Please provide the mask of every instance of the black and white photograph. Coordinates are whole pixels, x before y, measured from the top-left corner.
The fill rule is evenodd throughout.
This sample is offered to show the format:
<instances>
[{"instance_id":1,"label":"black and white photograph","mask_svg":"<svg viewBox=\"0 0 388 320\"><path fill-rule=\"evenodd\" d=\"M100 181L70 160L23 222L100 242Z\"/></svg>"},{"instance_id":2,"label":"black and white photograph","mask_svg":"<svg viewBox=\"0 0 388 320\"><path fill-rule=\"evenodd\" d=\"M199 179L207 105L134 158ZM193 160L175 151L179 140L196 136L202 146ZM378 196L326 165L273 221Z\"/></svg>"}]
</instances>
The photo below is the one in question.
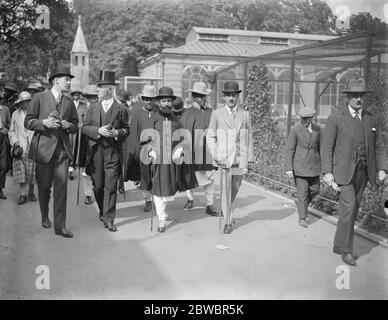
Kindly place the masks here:
<instances>
[{"instance_id":1,"label":"black and white photograph","mask_svg":"<svg viewBox=\"0 0 388 320\"><path fill-rule=\"evenodd\" d=\"M136 312L146 318L186 318L200 316L251 318L258 312L249 303L261 300L388 300L388 0L1 0L0 5L0 300L123 300L142 303Z\"/></svg>"}]
</instances>

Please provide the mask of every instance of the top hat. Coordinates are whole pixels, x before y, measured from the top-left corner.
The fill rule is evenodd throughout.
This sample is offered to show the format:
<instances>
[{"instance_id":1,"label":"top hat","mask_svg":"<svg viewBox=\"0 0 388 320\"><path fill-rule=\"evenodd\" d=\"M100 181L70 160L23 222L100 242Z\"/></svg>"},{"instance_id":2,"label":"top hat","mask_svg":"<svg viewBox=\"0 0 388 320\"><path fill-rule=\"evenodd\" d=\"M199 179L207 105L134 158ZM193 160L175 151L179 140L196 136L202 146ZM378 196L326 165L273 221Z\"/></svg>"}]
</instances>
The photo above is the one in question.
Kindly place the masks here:
<instances>
[{"instance_id":1,"label":"top hat","mask_svg":"<svg viewBox=\"0 0 388 320\"><path fill-rule=\"evenodd\" d=\"M357 78L359 79L354 78L348 80L346 88L343 91L343 93L366 93L370 91L366 87L365 82L363 78Z\"/></svg>"},{"instance_id":2,"label":"top hat","mask_svg":"<svg viewBox=\"0 0 388 320\"><path fill-rule=\"evenodd\" d=\"M19 95L17 100L16 100L14 104L16 105L24 101L31 100L32 98L31 94L30 93L26 91L22 91Z\"/></svg>"},{"instance_id":3,"label":"top hat","mask_svg":"<svg viewBox=\"0 0 388 320\"><path fill-rule=\"evenodd\" d=\"M299 114L300 117L312 117L314 116L316 112L313 108L309 107L304 107L300 109Z\"/></svg>"},{"instance_id":4,"label":"top hat","mask_svg":"<svg viewBox=\"0 0 388 320\"><path fill-rule=\"evenodd\" d=\"M240 93L241 91L240 89L239 91L239 86L238 82L232 81L226 81L224 85L224 90L221 92L226 93Z\"/></svg>"},{"instance_id":5,"label":"top hat","mask_svg":"<svg viewBox=\"0 0 388 320\"><path fill-rule=\"evenodd\" d=\"M173 100L172 105L172 110L176 112L178 112L182 111L182 110L184 106L183 100L179 97L177 97Z\"/></svg>"},{"instance_id":6,"label":"top hat","mask_svg":"<svg viewBox=\"0 0 388 320\"><path fill-rule=\"evenodd\" d=\"M156 87L152 85L145 85L141 94L139 94L143 97L150 98L156 98L157 96Z\"/></svg>"},{"instance_id":7,"label":"top hat","mask_svg":"<svg viewBox=\"0 0 388 320\"><path fill-rule=\"evenodd\" d=\"M41 92L40 85L41 87L40 83L30 83L28 87L23 89L23 91L28 91L26 92L34 93Z\"/></svg>"},{"instance_id":8,"label":"top hat","mask_svg":"<svg viewBox=\"0 0 388 320\"><path fill-rule=\"evenodd\" d=\"M17 92L17 85L15 83L11 82L7 82L4 87L4 89L7 89L11 91Z\"/></svg>"},{"instance_id":9,"label":"top hat","mask_svg":"<svg viewBox=\"0 0 388 320\"><path fill-rule=\"evenodd\" d=\"M207 89L206 84L203 82L197 82L193 84L193 89L188 89L189 92L195 93L203 95L207 95L212 91L209 89Z\"/></svg>"},{"instance_id":10,"label":"top hat","mask_svg":"<svg viewBox=\"0 0 388 320\"><path fill-rule=\"evenodd\" d=\"M50 76L49 78L49 82L52 83L53 79L56 77L67 76L71 78L71 79L74 78L74 75L71 75L69 69L67 67L63 66L59 66Z\"/></svg>"},{"instance_id":11,"label":"top hat","mask_svg":"<svg viewBox=\"0 0 388 320\"><path fill-rule=\"evenodd\" d=\"M102 70L104 71L100 71L99 80L97 83L97 86L104 85L117 85L115 79L115 72L113 71L108 71Z\"/></svg>"},{"instance_id":12,"label":"top hat","mask_svg":"<svg viewBox=\"0 0 388 320\"><path fill-rule=\"evenodd\" d=\"M157 98L161 98L165 97L166 98L170 98L175 99L175 97L173 93L173 89L169 87L161 87L159 90L159 92Z\"/></svg>"},{"instance_id":13,"label":"top hat","mask_svg":"<svg viewBox=\"0 0 388 320\"><path fill-rule=\"evenodd\" d=\"M117 96L118 99L123 102L126 102L130 100L131 94L129 91L121 89L121 90L118 91Z\"/></svg>"}]
</instances>

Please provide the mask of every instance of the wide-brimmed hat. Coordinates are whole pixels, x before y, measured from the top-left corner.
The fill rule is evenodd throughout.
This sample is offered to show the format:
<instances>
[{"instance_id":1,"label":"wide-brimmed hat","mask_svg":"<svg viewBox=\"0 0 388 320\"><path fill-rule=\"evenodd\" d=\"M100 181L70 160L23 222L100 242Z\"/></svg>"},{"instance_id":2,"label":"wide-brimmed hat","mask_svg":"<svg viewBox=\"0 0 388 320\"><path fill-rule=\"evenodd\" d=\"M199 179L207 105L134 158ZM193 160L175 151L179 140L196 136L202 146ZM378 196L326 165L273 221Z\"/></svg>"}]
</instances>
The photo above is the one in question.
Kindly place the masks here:
<instances>
[{"instance_id":1,"label":"wide-brimmed hat","mask_svg":"<svg viewBox=\"0 0 388 320\"><path fill-rule=\"evenodd\" d=\"M183 110L184 104L183 100L179 97L177 97L173 100L172 105L172 110L176 112L179 112Z\"/></svg>"},{"instance_id":2,"label":"wide-brimmed hat","mask_svg":"<svg viewBox=\"0 0 388 320\"><path fill-rule=\"evenodd\" d=\"M83 94L84 97L87 97L98 96L97 93L97 86L92 84L91 84L87 86L85 92Z\"/></svg>"},{"instance_id":3,"label":"wide-brimmed hat","mask_svg":"<svg viewBox=\"0 0 388 320\"><path fill-rule=\"evenodd\" d=\"M239 89L239 85L238 82L232 81L226 81L224 85L224 90L221 92L226 93L239 93L242 91Z\"/></svg>"},{"instance_id":4,"label":"wide-brimmed hat","mask_svg":"<svg viewBox=\"0 0 388 320\"><path fill-rule=\"evenodd\" d=\"M7 89L11 91L17 92L17 85L15 83L11 82L7 82L4 87L4 89Z\"/></svg>"},{"instance_id":5,"label":"wide-brimmed hat","mask_svg":"<svg viewBox=\"0 0 388 320\"><path fill-rule=\"evenodd\" d=\"M52 81L55 77L59 77L66 76L70 77L71 79L74 78L74 75L71 74L69 69L67 67L63 66L59 66L50 76L49 78L49 82L52 83Z\"/></svg>"},{"instance_id":6,"label":"wide-brimmed hat","mask_svg":"<svg viewBox=\"0 0 388 320\"><path fill-rule=\"evenodd\" d=\"M157 94L156 87L152 85L146 85L143 87L142 94L141 92L140 96L150 98L156 98L157 96Z\"/></svg>"},{"instance_id":7,"label":"wide-brimmed hat","mask_svg":"<svg viewBox=\"0 0 388 320\"><path fill-rule=\"evenodd\" d=\"M195 93L203 95L208 95L211 91L211 90L207 88L206 84L203 82L195 82L192 89L188 89L189 92Z\"/></svg>"},{"instance_id":8,"label":"wide-brimmed hat","mask_svg":"<svg viewBox=\"0 0 388 320\"><path fill-rule=\"evenodd\" d=\"M316 112L313 108L309 107L304 107L300 109L299 114L300 117L313 117L316 113Z\"/></svg>"},{"instance_id":9,"label":"wide-brimmed hat","mask_svg":"<svg viewBox=\"0 0 388 320\"><path fill-rule=\"evenodd\" d=\"M114 71L110 71L102 70L104 71L100 71L99 80L97 83L97 86L104 85L117 85L115 78L115 73Z\"/></svg>"},{"instance_id":10,"label":"wide-brimmed hat","mask_svg":"<svg viewBox=\"0 0 388 320\"><path fill-rule=\"evenodd\" d=\"M30 83L28 87L24 88L23 91L28 91L26 92L35 93L43 91L40 88L41 84L39 83Z\"/></svg>"},{"instance_id":11,"label":"wide-brimmed hat","mask_svg":"<svg viewBox=\"0 0 388 320\"><path fill-rule=\"evenodd\" d=\"M354 78L348 80L347 85L344 91L342 92L347 94L350 93L366 93L371 91L367 89L366 86L365 82L363 78L357 78L359 79Z\"/></svg>"},{"instance_id":12,"label":"wide-brimmed hat","mask_svg":"<svg viewBox=\"0 0 388 320\"><path fill-rule=\"evenodd\" d=\"M157 98L161 98L165 97L166 98L170 98L175 99L176 96L173 93L173 89L169 87L161 87L159 90L159 92Z\"/></svg>"},{"instance_id":13,"label":"wide-brimmed hat","mask_svg":"<svg viewBox=\"0 0 388 320\"><path fill-rule=\"evenodd\" d=\"M76 95L74 94L79 94L80 95L84 93L80 90L76 89L74 90L73 90L70 92L71 96Z\"/></svg>"},{"instance_id":14,"label":"wide-brimmed hat","mask_svg":"<svg viewBox=\"0 0 388 320\"><path fill-rule=\"evenodd\" d=\"M130 92L126 90L122 89L120 89L117 94L117 97L120 101L125 102L129 101L131 96L132 96Z\"/></svg>"},{"instance_id":15,"label":"wide-brimmed hat","mask_svg":"<svg viewBox=\"0 0 388 320\"><path fill-rule=\"evenodd\" d=\"M32 98L31 94L30 93L26 91L22 91L19 95L17 100L16 100L14 104L16 105L24 101L31 100Z\"/></svg>"}]
</instances>

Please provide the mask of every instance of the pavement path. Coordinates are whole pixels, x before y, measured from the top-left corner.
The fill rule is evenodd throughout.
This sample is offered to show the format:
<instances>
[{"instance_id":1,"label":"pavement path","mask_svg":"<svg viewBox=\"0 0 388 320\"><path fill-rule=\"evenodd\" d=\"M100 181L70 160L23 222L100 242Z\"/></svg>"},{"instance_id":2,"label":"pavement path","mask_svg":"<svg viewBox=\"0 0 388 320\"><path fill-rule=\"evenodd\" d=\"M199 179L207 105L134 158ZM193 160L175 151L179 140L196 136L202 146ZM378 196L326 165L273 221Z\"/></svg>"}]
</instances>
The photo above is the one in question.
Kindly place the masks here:
<instances>
[{"instance_id":1,"label":"pavement path","mask_svg":"<svg viewBox=\"0 0 388 320\"><path fill-rule=\"evenodd\" d=\"M0 201L0 299L221 299L388 299L388 250L360 237L355 238L356 253L360 256L357 267L344 266L339 256L331 252L335 226L321 219L310 216L308 230L298 226L295 206L291 201L248 183L243 183L234 205L234 226L231 235L219 235L219 218L208 216L204 213L204 197L201 191L196 192L194 209L182 211L185 201L185 194L178 194L174 202L169 202L167 209L172 220L164 234L156 233L157 219L154 220L154 231L150 232L150 213L144 213L142 195L131 182L126 184L126 202L120 194L115 223L119 230L115 233L108 232L99 221L96 204L75 206L77 180L68 181L67 228L76 235L71 240L55 235L52 228L48 230L41 227L38 202L17 206L18 190L8 175L6 191L9 199ZM36 268L43 265L49 268L50 289L37 289L36 280L40 273ZM339 281L349 275L349 289L338 289L336 283L347 284L346 280ZM216 207L219 203L218 185L216 186Z\"/></svg>"}]
</instances>

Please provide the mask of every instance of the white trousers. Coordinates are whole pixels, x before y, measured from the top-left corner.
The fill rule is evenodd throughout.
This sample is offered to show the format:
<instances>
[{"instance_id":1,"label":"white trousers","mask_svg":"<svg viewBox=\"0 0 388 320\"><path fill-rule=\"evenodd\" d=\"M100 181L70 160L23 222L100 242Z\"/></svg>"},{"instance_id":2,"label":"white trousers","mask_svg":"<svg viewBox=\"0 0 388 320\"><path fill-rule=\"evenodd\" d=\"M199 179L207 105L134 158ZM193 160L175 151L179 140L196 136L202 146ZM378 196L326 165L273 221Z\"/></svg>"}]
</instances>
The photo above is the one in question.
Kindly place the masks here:
<instances>
[{"instance_id":1,"label":"white trousers","mask_svg":"<svg viewBox=\"0 0 388 320\"><path fill-rule=\"evenodd\" d=\"M167 220L168 216L168 215L166 212L166 208L167 202L172 200L175 198L173 197L159 197L154 195L154 201L155 205L156 213L160 222L162 220Z\"/></svg>"},{"instance_id":2,"label":"white trousers","mask_svg":"<svg viewBox=\"0 0 388 320\"><path fill-rule=\"evenodd\" d=\"M243 176L242 174L234 175L232 170L229 168L225 169L221 169L220 176L221 181L222 179L221 191L220 189L221 195L221 206L225 221L225 224L231 224L232 219L231 214L232 216L232 205L237 195L239 189L241 185Z\"/></svg>"},{"instance_id":3,"label":"white trousers","mask_svg":"<svg viewBox=\"0 0 388 320\"><path fill-rule=\"evenodd\" d=\"M206 202L206 205L209 206L213 205L214 191L214 181L211 181L210 183L204 186L204 190ZM192 189L186 191L187 198L192 201L194 200L194 189Z\"/></svg>"}]
</instances>

